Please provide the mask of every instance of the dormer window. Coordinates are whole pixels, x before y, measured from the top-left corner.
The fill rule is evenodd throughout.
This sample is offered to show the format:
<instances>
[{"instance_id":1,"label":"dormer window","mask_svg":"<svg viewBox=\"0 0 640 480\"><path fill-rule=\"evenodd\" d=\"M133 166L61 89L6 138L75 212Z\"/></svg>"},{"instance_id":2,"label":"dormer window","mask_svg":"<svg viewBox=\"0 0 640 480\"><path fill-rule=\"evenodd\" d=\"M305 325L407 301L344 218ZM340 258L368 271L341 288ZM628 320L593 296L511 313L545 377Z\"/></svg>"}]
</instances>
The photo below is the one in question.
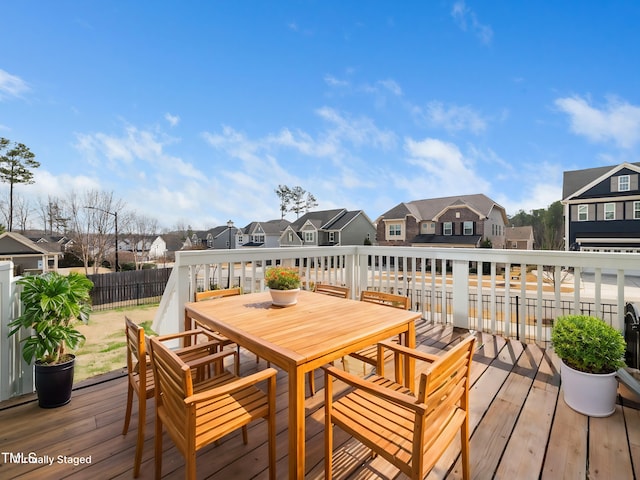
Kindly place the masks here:
<instances>
[{"instance_id":1,"label":"dormer window","mask_svg":"<svg viewBox=\"0 0 640 480\"><path fill-rule=\"evenodd\" d=\"M630 189L630 176L628 175L622 175L618 177L618 191L629 191Z\"/></svg>"}]
</instances>

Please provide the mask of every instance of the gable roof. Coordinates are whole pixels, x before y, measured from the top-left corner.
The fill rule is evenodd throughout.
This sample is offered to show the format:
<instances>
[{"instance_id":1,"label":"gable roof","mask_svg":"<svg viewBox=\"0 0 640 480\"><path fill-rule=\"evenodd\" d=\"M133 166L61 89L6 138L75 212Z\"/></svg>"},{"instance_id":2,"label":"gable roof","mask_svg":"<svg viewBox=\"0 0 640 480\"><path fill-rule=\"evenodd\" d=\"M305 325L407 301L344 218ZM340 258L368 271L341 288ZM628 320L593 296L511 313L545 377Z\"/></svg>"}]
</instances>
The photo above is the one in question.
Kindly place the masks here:
<instances>
[{"instance_id":1,"label":"gable roof","mask_svg":"<svg viewBox=\"0 0 640 480\"><path fill-rule=\"evenodd\" d=\"M562 196L563 200L567 200L582 193L597 184L624 168L628 168L640 172L640 162L630 163L624 163L616 165L569 171L563 172L563 191Z\"/></svg>"},{"instance_id":2,"label":"gable roof","mask_svg":"<svg viewBox=\"0 0 640 480\"><path fill-rule=\"evenodd\" d=\"M308 212L289 225L295 231L299 231L308 222L315 226L318 229L324 229L326 225L338 219L343 214L347 212L346 209L335 209L331 210Z\"/></svg>"},{"instance_id":3,"label":"gable roof","mask_svg":"<svg viewBox=\"0 0 640 480\"><path fill-rule=\"evenodd\" d=\"M468 207L483 216L488 217L493 209L497 207L500 209L506 223L506 213L503 207L485 195L483 194L474 194L470 195L462 195L419 200L401 203L383 214L379 218L390 219L401 219L408 215L412 215L419 221L437 221L438 216L448 209L456 207Z\"/></svg>"},{"instance_id":4,"label":"gable roof","mask_svg":"<svg viewBox=\"0 0 640 480\"><path fill-rule=\"evenodd\" d=\"M21 234L14 232L6 232L0 235L0 254L26 255L33 254L56 255L61 255L59 244L53 244L46 242L36 243Z\"/></svg>"}]
</instances>

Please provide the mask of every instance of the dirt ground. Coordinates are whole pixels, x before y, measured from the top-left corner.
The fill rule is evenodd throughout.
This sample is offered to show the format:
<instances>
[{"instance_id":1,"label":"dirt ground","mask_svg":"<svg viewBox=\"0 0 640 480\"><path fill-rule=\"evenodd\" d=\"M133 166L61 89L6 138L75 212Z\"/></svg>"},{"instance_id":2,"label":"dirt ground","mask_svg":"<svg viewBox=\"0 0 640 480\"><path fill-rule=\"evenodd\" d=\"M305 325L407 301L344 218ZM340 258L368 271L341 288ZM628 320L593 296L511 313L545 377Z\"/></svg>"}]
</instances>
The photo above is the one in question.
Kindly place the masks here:
<instances>
[{"instance_id":1,"label":"dirt ground","mask_svg":"<svg viewBox=\"0 0 640 480\"><path fill-rule=\"evenodd\" d=\"M83 347L76 352L76 363L74 381L76 383L89 377L126 367L126 347L124 331L124 321L125 315L137 323L142 325L149 330L157 309L157 305L144 306L95 312L91 314L88 325L78 325L77 328L85 335L86 339Z\"/></svg>"}]
</instances>

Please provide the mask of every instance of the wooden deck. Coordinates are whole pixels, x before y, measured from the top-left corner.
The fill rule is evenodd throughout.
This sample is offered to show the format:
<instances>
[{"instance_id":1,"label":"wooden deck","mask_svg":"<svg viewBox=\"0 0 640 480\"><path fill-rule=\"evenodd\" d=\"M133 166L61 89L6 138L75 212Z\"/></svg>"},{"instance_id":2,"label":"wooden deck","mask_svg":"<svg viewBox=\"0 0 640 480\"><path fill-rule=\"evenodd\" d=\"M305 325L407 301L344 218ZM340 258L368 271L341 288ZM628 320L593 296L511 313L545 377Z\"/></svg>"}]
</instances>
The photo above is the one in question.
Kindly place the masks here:
<instances>
[{"instance_id":1,"label":"wooden deck","mask_svg":"<svg viewBox=\"0 0 640 480\"><path fill-rule=\"evenodd\" d=\"M478 333L478 343L472 371L471 413L471 466L473 478L536 479L632 479L640 475L640 411L636 402L623 391L615 415L602 419L585 417L570 410L562 399L557 358L537 347ZM131 478L137 425L136 408L128 436L121 435L125 407L126 379L121 372L115 372L78 386L69 405L51 410L40 409L31 396L0 404L0 478L43 479ZM198 451L197 462L198 479L267 479L266 424L257 421L249 430L249 445L243 445L239 431L230 435L216 445ZM336 429L335 456L336 478L360 479L403 478L381 458L371 460L361 446ZM317 394L306 399L307 423L307 479L323 478L323 380L318 370L316 376ZM277 478L287 478L287 376L281 372L278 376L278 395ZM423 323L418 325L418 348L435 353L456 341L461 333L451 328ZM460 479L459 449L456 441L450 450L427 478ZM153 479L153 401L149 402L141 479ZM184 478L184 462L170 440L166 438L162 478ZM17 463L17 454L23 453L26 461L31 452L39 458L52 457L53 465ZM262 365L256 365L254 355L243 355L242 371L249 373ZM79 464L58 462L63 455ZM90 456L90 463L78 463Z\"/></svg>"}]
</instances>

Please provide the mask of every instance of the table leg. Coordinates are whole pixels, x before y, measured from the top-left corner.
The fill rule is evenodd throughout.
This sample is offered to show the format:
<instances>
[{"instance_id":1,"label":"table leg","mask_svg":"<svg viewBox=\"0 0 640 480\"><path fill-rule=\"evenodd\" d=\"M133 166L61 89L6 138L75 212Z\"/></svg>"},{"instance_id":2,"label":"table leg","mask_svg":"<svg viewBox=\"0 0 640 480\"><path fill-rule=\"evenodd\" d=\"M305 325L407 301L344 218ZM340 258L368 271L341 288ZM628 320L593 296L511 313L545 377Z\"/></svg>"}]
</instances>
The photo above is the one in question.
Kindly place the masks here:
<instances>
[{"instance_id":1,"label":"table leg","mask_svg":"<svg viewBox=\"0 0 640 480\"><path fill-rule=\"evenodd\" d=\"M289 371L288 375L289 381L289 479L304 479L305 471L305 375L301 368L296 368Z\"/></svg>"}]
</instances>

